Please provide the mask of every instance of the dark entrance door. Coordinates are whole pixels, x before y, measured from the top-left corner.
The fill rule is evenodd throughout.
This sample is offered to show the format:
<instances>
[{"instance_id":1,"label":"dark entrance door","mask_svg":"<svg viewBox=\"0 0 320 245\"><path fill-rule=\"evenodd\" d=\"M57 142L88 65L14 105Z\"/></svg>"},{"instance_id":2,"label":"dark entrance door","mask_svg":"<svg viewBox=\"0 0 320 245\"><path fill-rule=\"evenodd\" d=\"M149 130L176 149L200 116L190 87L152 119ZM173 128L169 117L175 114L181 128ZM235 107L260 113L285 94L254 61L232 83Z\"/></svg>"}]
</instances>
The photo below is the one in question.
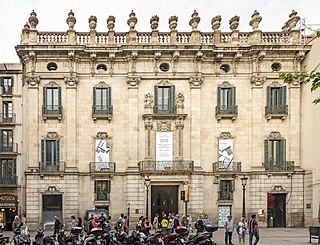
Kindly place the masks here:
<instances>
[{"instance_id":1,"label":"dark entrance door","mask_svg":"<svg viewBox=\"0 0 320 245\"><path fill-rule=\"evenodd\" d=\"M268 227L286 227L286 194L280 194L268 193Z\"/></svg>"},{"instance_id":2,"label":"dark entrance door","mask_svg":"<svg viewBox=\"0 0 320 245\"><path fill-rule=\"evenodd\" d=\"M167 214L170 213L178 213L178 186L173 185L169 185L167 186L151 186L151 213L152 221L155 215L155 214L159 214L161 217L161 213L164 212Z\"/></svg>"}]
</instances>

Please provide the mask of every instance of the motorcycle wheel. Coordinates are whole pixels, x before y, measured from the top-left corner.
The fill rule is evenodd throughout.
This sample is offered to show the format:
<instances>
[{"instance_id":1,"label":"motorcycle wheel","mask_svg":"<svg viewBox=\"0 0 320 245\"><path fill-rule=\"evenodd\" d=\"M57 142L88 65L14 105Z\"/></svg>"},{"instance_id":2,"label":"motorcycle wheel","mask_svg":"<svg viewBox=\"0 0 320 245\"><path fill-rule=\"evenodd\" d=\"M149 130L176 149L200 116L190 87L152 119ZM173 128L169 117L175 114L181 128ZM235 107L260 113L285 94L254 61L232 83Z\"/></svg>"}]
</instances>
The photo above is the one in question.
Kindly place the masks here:
<instances>
[{"instance_id":1,"label":"motorcycle wheel","mask_svg":"<svg viewBox=\"0 0 320 245\"><path fill-rule=\"evenodd\" d=\"M89 241L85 244L88 245L97 245L95 241L96 240L92 240L90 241Z\"/></svg>"},{"instance_id":2,"label":"motorcycle wheel","mask_svg":"<svg viewBox=\"0 0 320 245\"><path fill-rule=\"evenodd\" d=\"M142 245L141 242L137 241L136 241L132 244L135 245Z\"/></svg>"}]
</instances>

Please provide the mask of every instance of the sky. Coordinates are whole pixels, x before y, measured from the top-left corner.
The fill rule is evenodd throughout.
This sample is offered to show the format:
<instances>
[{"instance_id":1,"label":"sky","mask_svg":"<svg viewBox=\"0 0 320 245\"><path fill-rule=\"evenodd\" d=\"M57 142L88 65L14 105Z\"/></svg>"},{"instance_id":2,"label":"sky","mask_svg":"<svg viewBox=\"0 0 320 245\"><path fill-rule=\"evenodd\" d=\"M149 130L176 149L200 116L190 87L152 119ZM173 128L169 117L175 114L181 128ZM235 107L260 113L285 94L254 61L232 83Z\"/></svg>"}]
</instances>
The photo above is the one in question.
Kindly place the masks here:
<instances>
[{"instance_id":1,"label":"sky","mask_svg":"<svg viewBox=\"0 0 320 245\"><path fill-rule=\"evenodd\" d=\"M33 9L37 14L39 21L37 28L38 31L55 31L60 32L67 31L68 27L66 23L66 19L71 8L74 13L77 21L74 28L77 32L89 32L88 18L92 15L97 16L97 32L108 32L106 20L111 14L116 18L115 27L115 31L126 32L130 29L127 24L127 19L132 9L135 13L138 20L136 27L136 31L147 32L151 31L150 24L150 18L156 14L159 18L159 25L158 30L161 32L169 32L168 18L173 15L178 16L178 23L177 30L187 32L191 31L189 21L194 10L198 12L201 19L198 29L203 32L211 32L211 18L220 14L222 18L220 30L224 32L229 32L229 20L236 15L240 16L240 21L238 29L241 32L251 31L252 29L249 25L254 10L257 10L262 18L259 28L263 31L280 31L284 23L289 19L289 15L293 10L297 11L299 16L304 19L307 26L315 30L320 28L320 18L319 14L320 0L203 0L101 0L0 0L0 63L14 63L19 61L15 51L15 46L20 43L20 36L23 26L27 21Z\"/></svg>"}]
</instances>

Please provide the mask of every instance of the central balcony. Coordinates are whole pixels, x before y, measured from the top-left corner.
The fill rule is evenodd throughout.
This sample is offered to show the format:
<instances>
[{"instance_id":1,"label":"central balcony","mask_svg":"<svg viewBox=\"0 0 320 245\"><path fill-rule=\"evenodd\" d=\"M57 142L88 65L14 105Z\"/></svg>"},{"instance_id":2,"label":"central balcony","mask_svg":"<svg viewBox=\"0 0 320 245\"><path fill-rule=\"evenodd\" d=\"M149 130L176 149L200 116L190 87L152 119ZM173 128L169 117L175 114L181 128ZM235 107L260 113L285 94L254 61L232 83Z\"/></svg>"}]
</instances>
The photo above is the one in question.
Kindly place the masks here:
<instances>
[{"instance_id":1,"label":"central balcony","mask_svg":"<svg viewBox=\"0 0 320 245\"><path fill-rule=\"evenodd\" d=\"M222 173L220 174L227 173L240 173L241 171L241 162L232 162L228 163L221 161L217 162L214 162L213 165L213 172L216 173Z\"/></svg>"},{"instance_id":2,"label":"central balcony","mask_svg":"<svg viewBox=\"0 0 320 245\"><path fill-rule=\"evenodd\" d=\"M232 120L233 121L235 120L238 114L238 106L236 105L217 105L215 109L215 114L216 118L218 121L224 118L228 119L228 118Z\"/></svg>"},{"instance_id":3,"label":"central balcony","mask_svg":"<svg viewBox=\"0 0 320 245\"><path fill-rule=\"evenodd\" d=\"M0 180L0 186L4 186L2 185L9 186L16 186L17 184L17 176L13 176L9 177L1 177Z\"/></svg>"},{"instance_id":4,"label":"central balcony","mask_svg":"<svg viewBox=\"0 0 320 245\"><path fill-rule=\"evenodd\" d=\"M60 122L62 118L63 106L61 105L43 105L42 108L42 116L44 120L49 119L58 119Z\"/></svg>"},{"instance_id":5,"label":"central balcony","mask_svg":"<svg viewBox=\"0 0 320 245\"><path fill-rule=\"evenodd\" d=\"M143 174L189 174L193 172L194 170L194 162L191 160L183 160L163 161L155 161L148 160L144 161L140 161L138 164L139 168L139 172Z\"/></svg>"},{"instance_id":6,"label":"central balcony","mask_svg":"<svg viewBox=\"0 0 320 245\"><path fill-rule=\"evenodd\" d=\"M106 120L111 121L113 113L113 107L111 104L110 106L98 105L99 106L95 105L97 106L92 106L92 116L93 120L101 119L105 119Z\"/></svg>"},{"instance_id":7,"label":"central balcony","mask_svg":"<svg viewBox=\"0 0 320 245\"><path fill-rule=\"evenodd\" d=\"M40 162L39 165L39 172L56 173L61 173L65 171L65 162L63 161L47 161L45 162Z\"/></svg>"},{"instance_id":8,"label":"central balcony","mask_svg":"<svg viewBox=\"0 0 320 245\"><path fill-rule=\"evenodd\" d=\"M115 173L116 169L116 163L114 162L90 162L90 173L95 174L102 174Z\"/></svg>"},{"instance_id":9,"label":"central balcony","mask_svg":"<svg viewBox=\"0 0 320 245\"><path fill-rule=\"evenodd\" d=\"M18 153L18 144L16 143L12 144L6 145L1 144L0 147L0 154L3 155L17 155Z\"/></svg>"},{"instance_id":10,"label":"central balcony","mask_svg":"<svg viewBox=\"0 0 320 245\"><path fill-rule=\"evenodd\" d=\"M264 162L263 165L265 169L265 171L274 172L284 172L293 171L294 169L294 161L281 161L283 162L267 161L269 162Z\"/></svg>"}]
</instances>

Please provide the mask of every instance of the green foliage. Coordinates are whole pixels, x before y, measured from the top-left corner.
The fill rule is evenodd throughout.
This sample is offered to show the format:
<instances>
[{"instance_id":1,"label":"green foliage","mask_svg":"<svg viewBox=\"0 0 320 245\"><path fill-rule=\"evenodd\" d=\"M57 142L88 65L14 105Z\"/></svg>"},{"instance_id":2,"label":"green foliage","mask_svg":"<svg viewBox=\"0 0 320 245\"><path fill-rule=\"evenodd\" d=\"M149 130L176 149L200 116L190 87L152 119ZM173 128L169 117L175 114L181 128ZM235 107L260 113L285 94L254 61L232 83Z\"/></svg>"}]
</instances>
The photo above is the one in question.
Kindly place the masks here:
<instances>
[{"instance_id":1,"label":"green foliage","mask_svg":"<svg viewBox=\"0 0 320 245\"><path fill-rule=\"evenodd\" d=\"M294 82L294 81L298 81L303 84L311 83L311 91L313 91L317 90L320 86L320 72L316 72L314 69L313 71L309 73L308 72L298 73L300 74L285 73L281 73L280 72L279 77L284 80L285 83L290 84ZM320 102L320 97L313 101L314 104L319 104Z\"/></svg>"}]
</instances>

